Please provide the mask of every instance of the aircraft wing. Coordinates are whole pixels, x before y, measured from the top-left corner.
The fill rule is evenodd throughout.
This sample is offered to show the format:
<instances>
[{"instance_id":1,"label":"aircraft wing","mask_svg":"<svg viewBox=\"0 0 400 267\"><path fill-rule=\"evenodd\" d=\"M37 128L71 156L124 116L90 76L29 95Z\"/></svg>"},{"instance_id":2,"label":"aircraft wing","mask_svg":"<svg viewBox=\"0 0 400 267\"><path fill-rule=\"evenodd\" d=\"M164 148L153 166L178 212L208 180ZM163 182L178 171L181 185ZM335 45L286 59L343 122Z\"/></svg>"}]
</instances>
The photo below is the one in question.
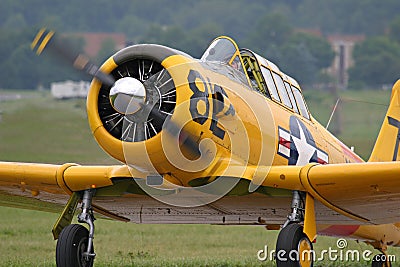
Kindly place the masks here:
<instances>
[{"instance_id":1,"label":"aircraft wing","mask_svg":"<svg viewBox=\"0 0 400 267\"><path fill-rule=\"evenodd\" d=\"M329 208L354 219L375 224L392 223L400 220L400 162L367 162L365 163L331 164L325 165L311 164L304 166L275 166L265 169L269 173L264 173L266 178L261 185L265 186L295 190L306 191L317 200ZM253 179L260 179L263 175L263 171L259 167Z\"/></svg>"},{"instance_id":2,"label":"aircraft wing","mask_svg":"<svg viewBox=\"0 0 400 267\"><path fill-rule=\"evenodd\" d=\"M400 197L400 162L370 162L368 163L334 164L325 165L311 164L304 166L260 166L234 167L224 172L224 176L234 179L246 179L262 186L282 189L306 191L316 200L338 213L359 221L379 224L400 221L400 209L399 205ZM0 162L0 205L50 211L60 211L67 201L70 193L91 188L104 188L114 185L114 180L132 180L132 178L145 178L144 174L132 175L127 165L113 166L81 166L74 164L55 165L27 163ZM107 211L103 209L103 214L113 217ZM27 199L27 192L32 195Z\"/></svg>"},{"instance_id":3,"label":"aircraft wing","mask_svg":"<svg viewBox=\"0 0 400 267\"><path fill-rule=\"evenodd\" d=\"M117 166L81 166L69 163L61 165L42 164L30 163L0 162L0 205L46 211L59 212L64 207L68 200L70 194L74 192L92 188L99 188L113 185L112 178L124 178L131 179L132 175L127 166L123 165ZM107 213L99 208L99 213ZM110 216L112 214L104 214Z\"/></svg>"}]
</instances>

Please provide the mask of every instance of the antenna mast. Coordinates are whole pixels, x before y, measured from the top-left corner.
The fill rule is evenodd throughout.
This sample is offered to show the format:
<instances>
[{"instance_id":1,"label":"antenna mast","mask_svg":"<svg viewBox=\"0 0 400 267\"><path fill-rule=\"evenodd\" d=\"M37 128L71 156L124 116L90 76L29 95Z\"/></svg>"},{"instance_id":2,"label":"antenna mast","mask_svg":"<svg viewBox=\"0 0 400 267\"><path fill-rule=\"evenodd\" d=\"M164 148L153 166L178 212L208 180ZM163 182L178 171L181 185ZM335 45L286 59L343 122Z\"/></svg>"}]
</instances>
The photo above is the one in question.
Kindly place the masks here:
<instances>
[{"instance_id":1,"label":"antenna mast","mask_svg":"<svg viewBox=\"0 0 400 267\"><path fill-rule=\"evenodd\" d=\"M329 119L325 128L328 129L328 128L330 124L334 114L337 108L338 104L340 100L340 98L338 98L336 102L336 104L335 104Z\"/></svg>"}]
</instances>

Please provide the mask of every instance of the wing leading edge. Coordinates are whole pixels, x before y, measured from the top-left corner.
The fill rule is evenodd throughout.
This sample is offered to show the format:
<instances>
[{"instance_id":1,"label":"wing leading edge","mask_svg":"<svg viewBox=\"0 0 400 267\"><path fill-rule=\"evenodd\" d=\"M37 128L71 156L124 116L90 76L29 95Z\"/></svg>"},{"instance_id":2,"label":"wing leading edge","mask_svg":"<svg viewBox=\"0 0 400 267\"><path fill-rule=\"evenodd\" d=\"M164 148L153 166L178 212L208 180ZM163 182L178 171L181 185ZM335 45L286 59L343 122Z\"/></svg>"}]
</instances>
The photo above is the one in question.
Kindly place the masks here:
<instances>
[{"instance_id":1,"label":"wing leading edge","mask_svg":"<svg viewBox=\"0 0 400 267\"><path fill-rule=\"evenodd\" d=\"M113 185L112 178L122 178L131 179L132 175L127 166L123 165L119 166L80 166L76 164L68 163L60 165L8 162L0 162L0 205L44 211L59 212L66 204L70 195L74 192L92 188L99 188ZM98 211L105 215L109 215L99 207Z\"/></svg>"},{"instance_id":2,"label":"wing leading edge","mask_svg":"<svg viewBox=\"0 0 400 267\"><path fill-rule=\"evenodd\" d=\"M72 163L68 163L61 165L42 164L30 163L4 162L0 162L0 184L3 185L7 184L11 185L24 187L37 190L41 190L53 193L59 192L70 193L87 189L109 186L113 184L111 178L120 177L132 178L132 174L126 165L116 166L82 166Z\"/></svg>"},{"instance_id":3,"label":"wing leading edge","mask_svg":"<svg viewBox=\"0 0 400 267\"><path fill-rule=\"evenodd\" d=\"M303 166L252 166L232 168L223 172L224 176L236 179L246 179L262 186L282 189L306 191L325 206L353 219L377 224L392 223L400 220L399 204L400 196L400 162L371 162L367 163L337 164L324 165L310 164ZM65 203L70 193L92 188L100 188L114 185L113 179L118 178L122 179L145 178L139 174L133 177L127 165L115 166L81 166L74 164L55 165L27 163L0 162L0 190L4 194L20 196L22 191L31 191L32 196L43 196L37 198L48 202L57 203L61 208ZM33 202L28 208L38 209Z\"/></svg>"}]
</instances>

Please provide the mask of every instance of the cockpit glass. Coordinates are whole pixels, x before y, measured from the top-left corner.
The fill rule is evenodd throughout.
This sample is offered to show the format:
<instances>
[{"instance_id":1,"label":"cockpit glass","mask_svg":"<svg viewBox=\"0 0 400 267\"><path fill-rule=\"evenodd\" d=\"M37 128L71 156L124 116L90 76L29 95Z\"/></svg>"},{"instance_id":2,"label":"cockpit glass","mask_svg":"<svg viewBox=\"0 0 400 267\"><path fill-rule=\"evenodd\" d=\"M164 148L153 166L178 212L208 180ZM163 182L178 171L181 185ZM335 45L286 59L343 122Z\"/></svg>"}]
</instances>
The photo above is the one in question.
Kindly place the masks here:
<instances>
[{"instance_id":1,"label":"cockpit glass","mask_svg":"<svg viewBox=\"0 0 400 267\"><path fill-rule=\"evenodd\" d=\"M236 52L236 48L232 42L230 40L222 38L223 39L218 39L216 40L210 45L201 58L201 60L208 61L217 61L225 63L229 63L233 56Z\"/></svg>"}]
</instances>

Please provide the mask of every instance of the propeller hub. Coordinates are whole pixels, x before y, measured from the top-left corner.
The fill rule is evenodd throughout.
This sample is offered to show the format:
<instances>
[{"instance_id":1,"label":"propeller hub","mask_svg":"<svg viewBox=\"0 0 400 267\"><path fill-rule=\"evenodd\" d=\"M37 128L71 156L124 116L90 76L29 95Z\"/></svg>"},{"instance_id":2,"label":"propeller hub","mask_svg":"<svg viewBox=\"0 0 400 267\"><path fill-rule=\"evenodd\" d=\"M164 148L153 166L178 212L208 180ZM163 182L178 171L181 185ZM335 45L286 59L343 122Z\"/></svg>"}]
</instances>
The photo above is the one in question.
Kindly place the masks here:
<instances>
[{"instance_id":1,"label":"propeller hub","mask_svg":"<svg viewBox=\"0 0 400 267\"><path fill-rule=\"evenodd\" d=\"M144 85L139 80L132 77L125 77L116 81L112 88L111 88L109 97L111 104L115 110L122 114L132 114L137 112L141 109L144 104L146 100L146 91Z\"/></svg>"}]
</instances>

